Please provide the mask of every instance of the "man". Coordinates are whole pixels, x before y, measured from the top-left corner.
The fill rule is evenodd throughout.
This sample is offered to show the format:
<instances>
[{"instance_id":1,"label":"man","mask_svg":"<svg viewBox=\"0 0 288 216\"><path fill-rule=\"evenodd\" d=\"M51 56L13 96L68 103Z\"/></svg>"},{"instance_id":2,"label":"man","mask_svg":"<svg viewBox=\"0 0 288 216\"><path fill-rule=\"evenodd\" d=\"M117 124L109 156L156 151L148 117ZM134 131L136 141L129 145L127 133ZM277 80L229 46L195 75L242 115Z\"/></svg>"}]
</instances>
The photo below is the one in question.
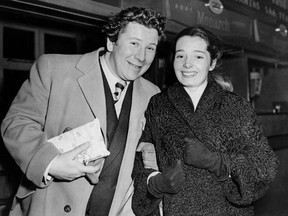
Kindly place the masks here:
<instances>
[{"instance_id":1,"label":"man","mask_svg":"<svg viewBox=\"0 0 288 216\"><path fill-rule=\"evenodd\" d=\"M102 48L96 51L82 55L42 55L31 68L30 77L23 85L14 100L1 126L1 130L5 145L25 175L18 190L11 209L11 215L33 215L40 216L63 215L67 213L77 216L86 215L134 215L131 209L131 198L133 191L133 183L131 177L136 148L140 136L145 124L144 113L151 96L159 92L158 87L141 77L147 70L154 59L158 43L163 34L166 19L152 9L130 7L111 18L108 24L104 26L103 30L107 37L106 49ZM110 154L105 160L99 159L88 165L80 162L76 157L82 152L92 145L88 142L70 151L60 154L59 150L52 143L47 140L64 132L78 127L94 120L99 119L102 133ZM123 83L124 89L113 95L116 83Z\"/></svg>"}]
</instances>

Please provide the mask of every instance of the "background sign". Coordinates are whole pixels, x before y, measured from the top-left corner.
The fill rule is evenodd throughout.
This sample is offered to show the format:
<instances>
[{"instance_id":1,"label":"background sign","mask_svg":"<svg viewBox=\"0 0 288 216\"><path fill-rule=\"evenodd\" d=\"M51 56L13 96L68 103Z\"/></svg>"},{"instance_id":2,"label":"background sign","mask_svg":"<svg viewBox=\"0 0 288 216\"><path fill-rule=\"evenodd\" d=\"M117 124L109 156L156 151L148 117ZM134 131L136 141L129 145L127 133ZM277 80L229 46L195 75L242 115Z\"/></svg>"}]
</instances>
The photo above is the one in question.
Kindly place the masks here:
<instances>
[{"instance_id":1,"label":"background sign","mask_svg":"<svg viewBox=\"0 0 288 216\"><path fill-rule=\"evenodd\" d=\"M200 1L182 0L169 0L169 7L167 13L167 18L180 24L186 26L198 25L202 25L210 29L216 34L223 36L229 36L242 37L248 39L253 39L252 30L252 20L248 17L241 14L226 10L224 4L224 11L220 14L216 14L212 13L208 6L205 6L205 3Z\"/></svg>"},{"instance_id":2,"label":"background sign","mask_svg":"<svg viewBox=\"0 0 288 216\"><path fill-rule=\"evenodd\" d=\"M229 10L236 11L240 13L250 15L253 13L253 17L262 21L272 24L278 24L283 23L288 24L288 0L222 0L222 2L224 6L224 8L228 8Z\"/></svg>"}]
</instances>

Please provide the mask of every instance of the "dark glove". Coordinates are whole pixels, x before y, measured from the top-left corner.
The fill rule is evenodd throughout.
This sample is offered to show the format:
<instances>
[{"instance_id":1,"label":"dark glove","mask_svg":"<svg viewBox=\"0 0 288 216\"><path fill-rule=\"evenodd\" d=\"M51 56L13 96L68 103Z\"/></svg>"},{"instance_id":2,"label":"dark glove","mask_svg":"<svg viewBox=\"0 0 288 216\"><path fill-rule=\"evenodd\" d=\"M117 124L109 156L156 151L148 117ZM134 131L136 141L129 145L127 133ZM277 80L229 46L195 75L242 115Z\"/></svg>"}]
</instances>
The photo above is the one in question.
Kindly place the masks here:
<instances>
[{"instance_id":1,"label":"dark glove","mask_svg":"<svg viewBox=\"0 0 288 216\"><path fill-rule=\"evenodd\" d=\"M186 144L185 148L184 149L184 162L188 165L195 166L193 167L199 168L206 169L215 175L216 179L220 181L223 181L228 179L230 173L230 169L228 155L224 153L215 152L211 152L206 146L197 139L195 138L185 138Z\"/></svg>"},{"instance_id":2,"label":"dark glove","mask_svg":"<svg viewBox=\"0 0 288 216\"><path fill-rule=\"evenodd\" d=\"M147 186L149 193L158 198L162 197L163 193L174 194L178 193L181 189L185 181L185 179L180 160L177 161L177 162L170 167L166 169L164 169L162 173L157 174L157 175L150 178Z\"/></svg>"}]
</instances>

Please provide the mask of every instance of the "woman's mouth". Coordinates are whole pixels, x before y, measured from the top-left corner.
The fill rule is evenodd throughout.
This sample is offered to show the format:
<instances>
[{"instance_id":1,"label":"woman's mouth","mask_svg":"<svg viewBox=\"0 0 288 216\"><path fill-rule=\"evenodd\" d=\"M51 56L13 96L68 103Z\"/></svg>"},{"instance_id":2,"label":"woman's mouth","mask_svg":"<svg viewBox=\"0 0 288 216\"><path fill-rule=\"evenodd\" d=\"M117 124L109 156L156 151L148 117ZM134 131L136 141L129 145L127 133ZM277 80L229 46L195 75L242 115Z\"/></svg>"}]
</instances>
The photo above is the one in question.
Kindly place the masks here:
<instances>
[{"instance_id":1,"label":"woman's mouth","mask_svg":"<svg viewBox=\"0 0 288 216\"><path fill-rule=\"evenodd\" d=\"M193 76L197 75L197 72L193 71L183 71L181 72L183 76L189 77L193 77Z\"/></svg>"}]
</instances>

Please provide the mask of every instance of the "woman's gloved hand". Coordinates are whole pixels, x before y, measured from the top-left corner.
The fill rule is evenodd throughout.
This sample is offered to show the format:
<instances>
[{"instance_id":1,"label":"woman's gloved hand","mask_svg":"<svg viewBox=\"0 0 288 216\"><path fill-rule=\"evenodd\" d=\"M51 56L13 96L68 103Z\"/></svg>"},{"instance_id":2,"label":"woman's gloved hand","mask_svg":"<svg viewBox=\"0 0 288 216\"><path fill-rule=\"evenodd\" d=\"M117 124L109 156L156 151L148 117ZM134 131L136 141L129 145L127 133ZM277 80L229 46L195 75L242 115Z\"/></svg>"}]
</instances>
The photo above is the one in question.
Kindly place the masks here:
<instances>
[{"instance_id":1,"label":"woman's gloved hand","mask_svg":"<svg viewBox=\"0 0 288 216\"><path fill-rule=\"evenodd\" d=\"M174 194L178 193L181 189L185 181L185 177L182 169L181 162L179 159L177 162L170 167L164 169L162 173L157 174L156 176L152 176L149 180L148 186L148 191L154 196L158 198L159 198L164 194L162 193Z\"/></svg>"},{"instance_id":2,"label":"woman's gloved hand","mask_svg":"<svg viewBox=\"0 0 288 216\"><path fill-rule=\"evenodd\" d=\"M223 153L216 152L212 152L201 142L198 139L194 138L185 138L186 145L184 149L183 156L184 154L184 162L188 165L193 166L197 168L206 169L215 175L216 179L220 181L223 181L228 179L230 172L229 159L227 154Z\"/></svg>"}]
</instances>

